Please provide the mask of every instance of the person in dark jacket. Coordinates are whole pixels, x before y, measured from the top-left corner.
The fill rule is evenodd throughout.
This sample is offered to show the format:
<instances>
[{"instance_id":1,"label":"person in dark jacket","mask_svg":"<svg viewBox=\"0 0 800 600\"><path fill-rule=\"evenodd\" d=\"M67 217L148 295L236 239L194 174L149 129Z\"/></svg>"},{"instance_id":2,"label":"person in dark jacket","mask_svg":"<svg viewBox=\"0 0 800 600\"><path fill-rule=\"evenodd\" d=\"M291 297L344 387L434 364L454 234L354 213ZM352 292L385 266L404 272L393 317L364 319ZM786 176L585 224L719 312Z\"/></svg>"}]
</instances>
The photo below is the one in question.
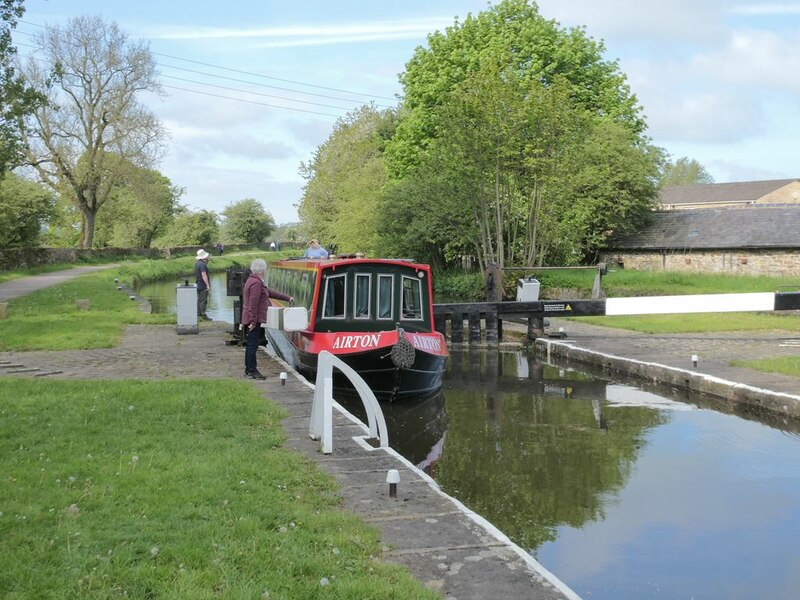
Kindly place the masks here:
<instances>
[{"instance_id":1,"label":"person in dark jacket","mask_svg":"<svg viewBox=\"0 0 800 600\"><path fill-rule=\"evenodd\" d=\"M294 298L265 286L264 280L266 269L266 262L262 259L256 259L251 262L250 268L251 272L243 288L243 305L241 323L245 329L246 337L245 364L245 376L254 379L262 380L267 378L257 370L257 350L263 325L266 321L267 309L271 304L270 298L274 298L292 303Z\"/></svg>"}]
</instances>

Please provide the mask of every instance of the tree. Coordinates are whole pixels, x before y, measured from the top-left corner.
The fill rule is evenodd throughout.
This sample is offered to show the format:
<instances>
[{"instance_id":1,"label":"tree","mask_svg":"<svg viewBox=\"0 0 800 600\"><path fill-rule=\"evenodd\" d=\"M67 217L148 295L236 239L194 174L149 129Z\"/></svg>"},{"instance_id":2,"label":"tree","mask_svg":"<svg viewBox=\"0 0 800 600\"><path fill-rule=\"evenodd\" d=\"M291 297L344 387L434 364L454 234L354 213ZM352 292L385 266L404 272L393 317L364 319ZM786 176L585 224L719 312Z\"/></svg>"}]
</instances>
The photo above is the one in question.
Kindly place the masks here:
<instances>
[{"instance_id":1,"label":"tree","mask_svg":"<svg viewBox=\"0 0 800 600\"><path fill-rule=\"evenodd\" d=\"M12 173L7 173L0 177L0 247L12 248L17 247L28 247L38 245L42 227L53 214L55 202L53 194L39 184L22 178Z\"/></svg>"},{"instance_id":2,"label":"tree","mask_svg":"<svg viewBox=\"0 0 800 600\"><path fill-rule=\"evenodd\" d=\"M155 116L136 100L139 93L147 91L160 92L153 56L145 44L131 42L115 23L106 21L100 17L82 16L70 20L65 28L51 27L35 38L38 53L21 68L27 83L47 98L47 102L38 106L29 120L31 132L22 134L26 159L46 184L69 199L80 212L82 221L80 245L87 248L92 246L97 213L108 200L114 187L123 177L128 164L144 169L152 164L162 150L163 130Z\"/></svg>"},{"instance_id":3,"label":"tree","mask_svg":"<svg viewBox=\"0 0 800 600\"><path fill-rule=\"evenodd\" d=\"M42 96L26 86L14 67L14 59L16 55L16 48L12 45L11 32L25 11L21 0L0 0L0 176L10 168L19 164L21 160L19 122L22 117L32 111L34 106L43 100Z\"/></svg>"},{"instance_id":4,"label":"tree","mask_svg":"<svg viewBox=\"0 0 800 600\"><path fill-rule=\"evenodd\" d=\"M383 151L386 141L393 132L395 117L393 111L380 111L370 104L352 111L337 121L329 138L317 149L311 162L301 165L301 174L307 181L298 210L303 224L303 232L306 238L318 238L327 246L335 246L338 252L356 252L375 253L379 235L377 222L379 197L386 179Z\"/></svg>"},{"instance_id":5,"label":"tree","mask_svg":"<svg viewBox=\"0 0 800 600\"><path fill-rule=\"evenodd\" d=\"M661 179L661 187L681 185L700 184L709 184L714 182L713 178L702 165L696 160L682 157L673 163L668 161L664 167Z\"/></svg>"},{"instance_id":6,"label":"tree","mask_svg":"<svg viewBox=\"0 0 800 600\"><path fill-rule=\"evenodd\" d=\"M174 219L168 226L165 232L154 241L153 245L160 248L191 245L208 246L219 240L219 234L218 217L214 212L205 210L192 212L184 207L180 207Z\"/></svg>"},{"instance_id":7,"label":"tree","mask_svg":"<svg viewBox=\"0 0 800 600\"><path fill-rule=\"evenodd\" d=\"M250 198L229 204L222 212L225 220L222 230L224 239L230 243L259 243L265 240L275 228L275 223L271 214L264 209L261 203L254 199Z\"/></svg>"},{"instance_id":8,"label":"tree","mask_svg":"<svg viewBox=\"0 0 800 600\"><path fill-rule=\"evenodd\" d=\"M567 82L571 103L595 115L609 118L621 123L637 134L644 133L645 125L636 97L631 92L617 62L602 60L603 44L588 37L582 28L564 29L539 14L537 6L527 0L504 0L475 16L471 15L442 32L429 35L427 47L418 47L400 78L403 88L403 105L397 131L387 148L391 176L400 177L416 164L439 133L444 121L439 109L456 87L471 79L476 72L494 63L497 72L508 74L523 80L540 82L546 87L559 78Z\"/></svg>"},{"instance_id":9,"label":"tree","mask_svg":"<svg viewBox=\"0 0 800 600\"><path fill-rule=\"evenodd\" d=\"M134 248L149 247L157 236L165 232L179 208L179 199L184 192L183 188L173 185L169 179L157 171L148 169L140 169L131 165L124 177L112 188L107 201L98 215L96 224L95 245Z\"/></svg>"}]
</instances>

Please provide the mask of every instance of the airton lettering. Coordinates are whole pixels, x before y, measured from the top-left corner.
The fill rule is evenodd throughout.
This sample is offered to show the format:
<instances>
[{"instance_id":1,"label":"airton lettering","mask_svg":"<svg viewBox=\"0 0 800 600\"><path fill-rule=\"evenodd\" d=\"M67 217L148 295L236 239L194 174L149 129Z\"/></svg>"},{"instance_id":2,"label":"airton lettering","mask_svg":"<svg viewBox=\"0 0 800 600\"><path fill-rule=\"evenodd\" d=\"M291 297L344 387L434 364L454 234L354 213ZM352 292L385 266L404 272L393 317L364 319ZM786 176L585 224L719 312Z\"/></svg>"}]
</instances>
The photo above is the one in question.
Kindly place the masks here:
<instances>
[{"instance_id":1,"label":"airton lettering","mask_svg":"<svg viewBox=\"0 0 800 600\"><path fill-rule=\"evenodd\" d=\"M412 334L410 336L413 347L423 350L432 350L436 352L441 352L441 343L439 338L421 336Z\"/></svg>"},{"instance_id":2,"label":"airton lettering","mask_svg":"<svg viewBox=\"0 0 800 600\"><path fill-rule=\"evenodd\" d=\"M381 334L346 335L337 336L332 346L332 349L353 349L378 347L380 342Z\"/></svg>"}]
</instances>

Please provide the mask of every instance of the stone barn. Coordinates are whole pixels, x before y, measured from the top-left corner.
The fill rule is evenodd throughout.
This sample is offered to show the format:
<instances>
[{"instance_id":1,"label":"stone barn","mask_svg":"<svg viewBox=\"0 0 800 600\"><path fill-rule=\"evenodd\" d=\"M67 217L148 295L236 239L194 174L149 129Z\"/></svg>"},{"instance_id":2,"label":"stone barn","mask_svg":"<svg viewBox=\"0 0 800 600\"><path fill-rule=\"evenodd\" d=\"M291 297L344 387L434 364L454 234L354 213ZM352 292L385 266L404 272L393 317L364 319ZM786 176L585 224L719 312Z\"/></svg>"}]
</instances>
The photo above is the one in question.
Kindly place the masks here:
<instances>
[{"instance_id":1,"label":"stone barn","mask_svg":"<svg viewBox=\"0 0 800 600\"><path fill-rule=\"evenodd\" d=\"M599 259L611 265L640 270L663 270L787 276L800 275L800 179L667 187L661 193L662 210L653 213L649 225L636 232L611 238Z\"/></svg>"}]
</instances>

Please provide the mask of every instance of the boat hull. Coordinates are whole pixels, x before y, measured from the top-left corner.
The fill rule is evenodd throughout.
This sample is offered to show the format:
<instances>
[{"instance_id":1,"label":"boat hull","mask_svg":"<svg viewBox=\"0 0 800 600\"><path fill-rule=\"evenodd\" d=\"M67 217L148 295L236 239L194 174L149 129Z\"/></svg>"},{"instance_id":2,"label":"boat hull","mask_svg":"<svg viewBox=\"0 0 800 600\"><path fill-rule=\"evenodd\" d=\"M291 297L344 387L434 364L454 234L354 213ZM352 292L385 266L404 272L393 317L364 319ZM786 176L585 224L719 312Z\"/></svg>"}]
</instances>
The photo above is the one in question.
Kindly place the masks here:
<instances>
[{"instance_id":1,"label":"boat hull","mask_svg":"<svg viewBox=\"0 0 800 600\"><path fill-rule=\"evenodd\" d=\"M276 329L267 329L267 334L276 352L298 372L313 382L316 377L318 357L321 350L330 351L358 373L367 384L379 400L387 400L391 401L413 398L427 397L439 391L442 385L445 364L447 353L434 353L415 347L412 363L408 366L396 364L392 357L393 343L386 345L353 352L338 352L330 347L323 348L309 340L309 335L302 332L287 333ZM342 373L334 368L334 388L341 393L354 393L353 386Z\"/></svg>"}]
</instances>

